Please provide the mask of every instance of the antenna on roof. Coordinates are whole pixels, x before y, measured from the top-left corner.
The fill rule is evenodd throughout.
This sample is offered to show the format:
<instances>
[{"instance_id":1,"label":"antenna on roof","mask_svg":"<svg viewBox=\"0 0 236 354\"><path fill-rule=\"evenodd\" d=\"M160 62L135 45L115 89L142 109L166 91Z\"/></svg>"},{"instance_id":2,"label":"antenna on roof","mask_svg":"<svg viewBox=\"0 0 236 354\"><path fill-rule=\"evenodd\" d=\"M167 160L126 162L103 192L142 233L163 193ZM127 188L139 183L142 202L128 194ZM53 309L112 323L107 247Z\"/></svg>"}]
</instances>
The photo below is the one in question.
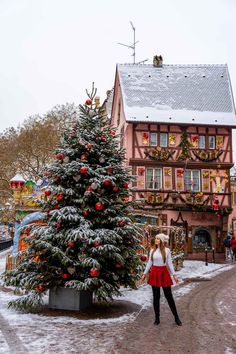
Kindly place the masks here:
<instances>
[{"instance_id":1,"label":"antenna on roof","mask_svg":"<svg viewBox=\"0 0 236 354\"><path fill-rule=\"evenodd\" d=\"M135 41L135 28L131 20L130 23L134 33L134 38L133 43L132 45L128 45L121 43L117 43L120 45L122 45L133 50L133 54L130 56L133 56L133 64L135 64L135 54L136 56L135 48L136 44L140 41Z\"/></svg>"}]
</instances>

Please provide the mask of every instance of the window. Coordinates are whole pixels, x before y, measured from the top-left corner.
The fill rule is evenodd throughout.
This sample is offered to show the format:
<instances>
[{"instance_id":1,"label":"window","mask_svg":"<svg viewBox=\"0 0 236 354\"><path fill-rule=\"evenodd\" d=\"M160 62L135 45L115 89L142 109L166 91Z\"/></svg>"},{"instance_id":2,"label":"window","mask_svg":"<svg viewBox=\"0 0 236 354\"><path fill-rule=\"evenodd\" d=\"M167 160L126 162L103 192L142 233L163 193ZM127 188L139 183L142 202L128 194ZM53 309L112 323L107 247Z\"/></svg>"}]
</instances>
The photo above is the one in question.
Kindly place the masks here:
<instances>
[{"instance_id":1,"label":"window","mask_svg":"<svg viewBox=\"0 0 236 354\"><path fill-rule=\"evenodd\" d=\"M149 189L161 189L162 187L162 170L159 168L154 169L152 168L147 168L146 173L146 188Z\"/></svg>"},{"instance_id":2,"label":"window","mask_svg":"<svg viewBox=\"0 0 236 354\"><path fill-rule=\"evenodd\" d=\"M150 146L157 146L157 133L150 133Z\"/></svg>"},{"instance_id":3,"label":"window","mask_svg":"<svg viewBox=\"0 0 236 354\"><path fill-rule=\"evenodd\" d=\"M215 136L209 136L209 142L208 140L209 144L209 149L215 149Z\"/></svg>"},{"instance_id":4,"label":"window","mask_svg":"<svg viewBox=\"0 0 236 354\"><path fill-rule=\"evenodd\" d=\"M167 146L168 138L167 140L168 136L167 133L160 133L160 147L167 147Z\"/></svg>"},{"instance_id":5,"label":"window","mask_svg":"<svg viewBox=\"0 0 236 354\"><path fill-rule=\"evenodd\" d=\"M205 149L205 136L203 135L199 135L199 148L201 149Z\"/></svg>"},{"instance_id":6,"label":"window","mask_svg":"<svg viewBox=\"0 0 236 354\"><path fill-rule=\"evenodd\" d=\"M184 182L185 190L193 191L196 192L200 191L200 171L198 170L185 170L184 178Z\"/></svg>"}]
</instances>

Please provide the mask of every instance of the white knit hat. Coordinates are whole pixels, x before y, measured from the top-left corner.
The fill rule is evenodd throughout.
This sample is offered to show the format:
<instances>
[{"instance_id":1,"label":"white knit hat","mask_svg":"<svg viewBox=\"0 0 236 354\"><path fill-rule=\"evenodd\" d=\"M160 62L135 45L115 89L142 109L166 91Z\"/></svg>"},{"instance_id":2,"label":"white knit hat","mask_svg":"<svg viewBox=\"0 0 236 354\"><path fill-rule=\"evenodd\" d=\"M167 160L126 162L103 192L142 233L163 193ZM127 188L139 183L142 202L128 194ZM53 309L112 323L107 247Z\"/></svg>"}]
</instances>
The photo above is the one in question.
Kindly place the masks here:
<instances>
[{"instance_id":1,"label":"white knit hat","mask_svg":"<svg viewBox=\"0 0 236 354\"><path fill-rule=\"evenodd\" d=\"M156 235L155 238L159 238L162 242L163 244L166 240L166 236L168 236L162 233L160 233Z\"/></svg>"}]
</instances>

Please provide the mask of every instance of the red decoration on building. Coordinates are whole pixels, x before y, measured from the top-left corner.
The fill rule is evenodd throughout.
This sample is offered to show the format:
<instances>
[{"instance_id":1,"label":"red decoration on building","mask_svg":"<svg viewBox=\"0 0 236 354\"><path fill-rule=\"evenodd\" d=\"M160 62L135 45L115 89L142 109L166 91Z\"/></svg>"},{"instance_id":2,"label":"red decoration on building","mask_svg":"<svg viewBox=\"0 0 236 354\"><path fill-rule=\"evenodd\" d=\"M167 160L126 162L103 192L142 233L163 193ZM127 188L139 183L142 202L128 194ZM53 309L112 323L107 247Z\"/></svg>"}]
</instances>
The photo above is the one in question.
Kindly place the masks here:
<instances>
[{"instance_id":1,"label":"red decoration on building","mask_svg":"<svg viewBox=\"0 0 236 354\"><path fill-rule=\"evenodd\" d=\"M85 167L81 167L80 171L82 174L86 174L88 170L88 168L84 166Z\"/></svg>"},{"instance_id":2,"label":"red decoration on building","mask_svg":"<svg viewBox=\"0 0 236 354\"><path fill-rule=\"evenodd\" d=\"M123 183L123 187L126 188L128 188L128 183Z\"/></svg>"},{"instance_id":3,"label":"red decoration on building","mask_svg":"<svg viewBox=\"0 0 236 354\"><path fill-rule=\"evenodd\" d=\"M60 153L59 152L56 156L56 159L61 160L65 159L64 158L64 154Z\"/></svg>"},{"instance_id":4,"label":"red decoration on building","mask_svg":"<svg viewBox=\"0 0 236 354\"><path fill-rule=\"evenodd\" d=\"M104 209L104 205L100 202L97 202L95 205L95 209L99 211L103 210Z\"/></svg>"},{"instance_id":5,"label":"red decoration on building","mask_svg":"<svg viewBox=\"0 0 236 354\"><path fill-rule=\"evenodd\" d=\"M96 268L92 268L89 273L90 273L91 277L98 277L100 275L100 271Z\"/></svg>"},{"instance_id":6,"label":"red decoration on building","mask_svg":"<svg viewBox=\"0 0 236 354\"><path fill-rule=\"evenodd\" d=\"M67 246L70 247L75 247L76 243L74 241L70 240L67 242Z\"/></svg>"},{"instance_id":7,"label":"red decoration on building","mask_svg":"<svg viewBox=\"0 0 236 354\"><path fill-rule=\"evenodd\" d=\"M88 106L92 104L92 103L91 99L87 99L85 102L86 105Z\"/></svg>"},{"instance_id":8,"label":"red decoration on building","mask_svg":"<svg viewBox=\"0 0 236 354\"><path fill-rule=\"evenodd\" d=\"M64 197L63 194L58 194L56 197L57 200L59 201L63 200Z\"/></svg>"}]
</instances>

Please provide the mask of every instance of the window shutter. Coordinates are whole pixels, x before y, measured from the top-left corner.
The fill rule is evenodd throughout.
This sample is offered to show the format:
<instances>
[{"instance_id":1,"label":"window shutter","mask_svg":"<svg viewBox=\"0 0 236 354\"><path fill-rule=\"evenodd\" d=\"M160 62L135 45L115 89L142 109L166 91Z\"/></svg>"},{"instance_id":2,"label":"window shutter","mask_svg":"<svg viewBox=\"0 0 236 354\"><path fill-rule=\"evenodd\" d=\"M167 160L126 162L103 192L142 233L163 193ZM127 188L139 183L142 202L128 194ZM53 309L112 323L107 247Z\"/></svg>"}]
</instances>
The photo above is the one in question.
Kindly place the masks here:
<instances>
[{"instance_id":1,"label":"window shutter","mask_svg":"<svg viewBox=\"0 0 236 354\"><path fill-rule=\"evenodd\" d=\"M145 167L143 166L137 166L137 188L140 189L145 189Z\"/></svg>"},{"instance_id":2,"label":"window shutter","mask_svg":"<svg viewBox=\"0 0 236 354\"><path fill-rule=\"evenodd\" d=\"M163 169L164 181L163 185L165 190L171 190L173 189L172 176L172 168L170 167L164 167Z\"/></svg>"},{"instance_id":3,"label":"window shutter","mask_svg":"<svg viewBox=\"0 0 236 354\"><path fill-rule=\"evenodd\" d=\"M178 168L175 171L176 188L176 191L184 191L184 169L182 168Z\"/></svg>"},{"instance_id":4,"label":"window shutter","mask_svg":"<svg viewBox=\"0 0 236 354\"><path fill-rule=\"evenodd\" d=\"M143 132L142 137L142 144L145 145L149 145L149 133L147 132Z\"/></svg>"},{"instance_id":5,"label":"window shutter","mask_svg":"<svg viewBox=\"0 0 236 354\"><path fill-rule=\"evenodd\" d=\"M205 192L210 192L210 170L204 169L202 171L202 191Z\"/></svg>"}]
</instances>

